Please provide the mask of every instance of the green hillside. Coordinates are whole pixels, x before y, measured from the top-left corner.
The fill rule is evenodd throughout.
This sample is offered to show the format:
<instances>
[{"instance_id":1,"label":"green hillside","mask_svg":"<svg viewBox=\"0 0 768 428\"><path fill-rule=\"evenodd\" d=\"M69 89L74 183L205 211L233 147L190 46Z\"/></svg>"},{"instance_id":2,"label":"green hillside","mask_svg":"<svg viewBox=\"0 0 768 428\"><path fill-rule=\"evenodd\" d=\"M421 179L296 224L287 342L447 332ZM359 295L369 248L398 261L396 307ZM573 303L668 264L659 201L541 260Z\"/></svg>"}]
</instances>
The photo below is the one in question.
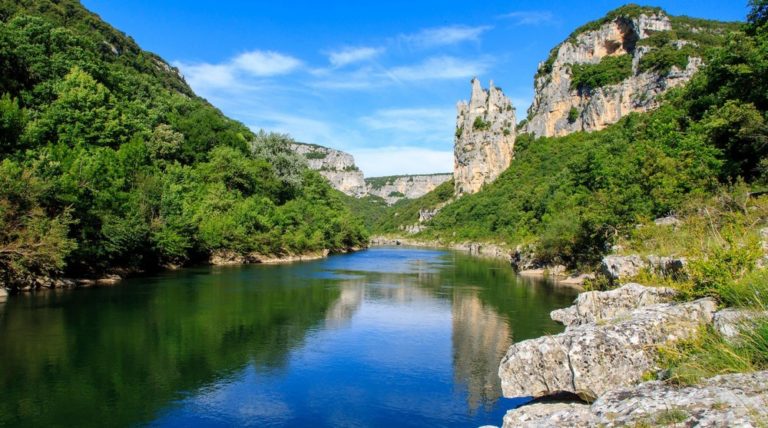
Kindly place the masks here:
<instances>
[{"instance_id":1,"label":"green hillside","mask_svg":"<svg viewBox=\"0 0 768 428\"><path fill-rule=\"evenodd\" d=\"M463 197L445 207L429 224L422 236L450 241L474 240L500 242L508 245L533 244L543 261L572 265L593 265L619 238L628 234L638 223L675 212L693 201L708 197L742 180L753 189L762 189L768 181L768 40L765 22L765 7L758 5L747 24L727 34L721 47L710 50L706 65L685 88L671 92L657 111L644 114L632 114L601 132L573 134L565 137L535 139L527 135L518 136L515 158L510 168L495 181L476 194ZM378 232L397 232L398 226L413 220L400 220L393 210Z\"/></svg>"},{"instance_id":2,"label":"green hillside","mask_svg":"<svg viewBox=\"0 0 768 428\"><path fill-rule=\"evenodd\" d=\"M1 1L0 6L0 282L10 288L22 286L38 275L96 275L118 268L133 270L204 260L213 252L223 250L277 254L330 248L339 250L365 241L361 224L353 219L339 196L317 173L307 170L304 161L287 149L291 139L262 133L256 136L241 124L230 119L192 92L177 70L156 55L143 51L132 39L109 26L74 0Z\"/></svg>"}]
</instances>

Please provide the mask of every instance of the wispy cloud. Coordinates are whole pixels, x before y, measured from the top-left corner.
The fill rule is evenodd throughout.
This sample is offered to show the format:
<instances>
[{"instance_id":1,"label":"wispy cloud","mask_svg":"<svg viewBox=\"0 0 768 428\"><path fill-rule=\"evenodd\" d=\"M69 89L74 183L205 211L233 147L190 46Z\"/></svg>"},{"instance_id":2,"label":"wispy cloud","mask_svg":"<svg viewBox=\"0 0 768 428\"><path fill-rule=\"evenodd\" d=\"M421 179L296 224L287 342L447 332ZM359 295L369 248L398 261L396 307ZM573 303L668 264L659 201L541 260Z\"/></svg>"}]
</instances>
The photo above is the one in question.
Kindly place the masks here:
<instances>
[{"instance_id":1,"label":"wispy cloud","mask_svg":"<svg viewBox=\"0 0 768 428\"><path fill-rule=\"evenodd\" d=\"M482 74L488 69L492 62L491 58L486 56L476 59L459 58L450 56L438 56L429 58L420 63L412 65L400 66L388 70L387 75L394 80L401 81L438 80L457 79L464 78Z\"/></svg>"},{"instance_id":2,"label":"wispy cloud","mask_svg":"<svg viewBox=\"0 0 768 428\"><path fill-rule=\"evenodd\" d=\"M220 65L204 63L196 64L187 64L179 62L174 62L174 66L178 67L184 75L188 83L196 90L203 88L226 88L235 86L236 82L235 76L232 68L228 65Z\"/></svg>"},{"instance_id":3,"label":"wispy cloud","mask_svg":"<svg viewBox=\"0 0 768 428\"><path fill-rule=\"evenodd\" d=\"M440 172L450 172L453 168L453 152L448 150L433 150L409 146L391 146L369 149L363 149L351 150L357 164L365 173L369 177L405 174L416 174Z\"/></svg>"},{"instance_id":4,"label":"wispy cloud","mask_svg":"<svg viewBox=\"0 0 768 428\"><path fill-rule=\"evenodd\" d=\"M438 108L396 108L394 109L388 109L378 110L371 115L363 117L360 119L363 124L373 130L387 130L400 132L409 134L416 133L421 133L432 134L437 133L441 134L450 133L455 116L454 109Z\"/></svg>"},{"instance_id":5,"label":"wispy cloud","mask_svg":"<svg viewBox=\"0 0 768 428\"><path fill-rule=\"evenodd\" d=\"M350 47L328 53L328 57L331 64L335 67L342 67L351 64L372 59L383 53L385 49L381 47Z\"/></svg>"},{"instance_id":6,"label":"wispy cloud","mask_svg":"<svg viewBox=\"0 0 768 428\"><path fill-rule=\"evenodd\" d=\"M223 63L216 64L206 63L188 63L176 61L173 65L180 69L188 82L196 91L206 92L211 89L238 89L245 86L244 79L250 77L268 77L287 74L299 69L302 65L301 61L293 57L276 52L255 50L241 54Z\"/></svg>"},{"instance_id":7,"label":"wispy cloud","mask_svg":"<svg viewBox=\"0 0 768 428\"><path fill-rule=\"evenodd\" d=\"M515 11L499 16L498 18L511 20L516 25L539 25L548 24L554 22L554 15L548 11Z\"/></svg>"},{"instance_id":8,"label":"wispy cloud","mask_svg":"<svg viewBox=\"0 0 768 428\"><path fill-rule=\"evenodd\" d=\"M489 26L475 26L454 25L449 26L424 29L414 34L403 34L398 37L399 40L420 48L428 48L442 46L452 45L468 41L479 41L481 34L493 28Z\"/></svg>"},{"instance_id":9,"label":"wispy cloud","mask_svg":"<svg viewBox=\"0 0 768 428\"><path fill-rule=\"evenodd\" d=\"M314 73L320 78L308 84L313 87L323 89L348 90L366 90L384 87L389 85L428 81L462 79L483 74L488 70L493 63L493 58L486 56L478 58L462 58L451 56L436 56L427 58L420 62L388 68L380 67L363 67L346 72L336 72L330 73L326 71Z\"/></svg>"},{"instance_id":10,"label":"wispy cloud","mask_svg":"<svg viewBox=\"0 0 768 428\"><path fill-rule=\"evenodd\" d=\"M253 51L239 55L232 61L231 66L255 76L272 76L286 74L295 70L301 66L302 62L296 58L272 51Z\"/></svg>"}]
</instances>

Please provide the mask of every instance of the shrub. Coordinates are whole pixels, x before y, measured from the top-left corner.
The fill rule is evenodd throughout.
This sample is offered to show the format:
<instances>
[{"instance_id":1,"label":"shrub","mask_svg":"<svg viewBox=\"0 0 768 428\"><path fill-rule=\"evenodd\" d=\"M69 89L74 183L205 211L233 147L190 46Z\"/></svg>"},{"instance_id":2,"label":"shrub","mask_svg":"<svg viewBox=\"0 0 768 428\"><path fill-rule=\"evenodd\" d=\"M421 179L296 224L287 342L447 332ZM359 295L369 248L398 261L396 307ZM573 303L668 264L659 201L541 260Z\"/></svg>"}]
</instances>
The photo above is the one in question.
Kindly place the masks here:
<instances>
[{"instance_id":1,"label":"shrub","mask_svg":"<svg viewBox=\"0 0 768 428\"><path fill-rule=\"evenodd\" d=\"M567 118L568 122L568 123L572 124L576 122L576 121L579 117L580 114L578 109L574 106L570 108Z\"/></svg>"},{"instance_id":2,"label":"shrub","mask_svg":"<svg viewBox=\"0 0 768 428\"><path fill-rule=\"evenodd\" d=\"M580 91L586 91L600 88L605 86L619 83L632 75L632 57L626 53L621 55L603 57L598 64L576 64L572 65L571 70L572 74L571 89L577 89Z\"/></svg>"},{"instance_id":3,"label":"shrub","mask_svg":"<svg viewBox=\"0 0 768 428\"><path fill-rule=\"evenodd\" d=\"M482 117L478 116L475 120L473 124L473 129L481 131L489 130L491 126L491 122L485 121Z\"/></svg>"}]
</instances>

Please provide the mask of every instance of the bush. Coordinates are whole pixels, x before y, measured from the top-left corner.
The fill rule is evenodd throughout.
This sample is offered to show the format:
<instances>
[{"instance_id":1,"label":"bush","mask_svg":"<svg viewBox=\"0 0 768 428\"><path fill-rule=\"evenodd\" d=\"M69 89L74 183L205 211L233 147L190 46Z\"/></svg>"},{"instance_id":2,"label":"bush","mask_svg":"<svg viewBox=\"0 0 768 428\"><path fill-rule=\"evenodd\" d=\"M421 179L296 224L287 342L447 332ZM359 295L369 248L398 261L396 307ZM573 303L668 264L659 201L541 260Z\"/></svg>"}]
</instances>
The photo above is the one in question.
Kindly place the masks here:
<instances>
[{"instance_id":1,"label":"bush","mask_svg":"<svg viewBox=\"0 0 768 428\"><path fill-rule=\"evenodd\" d=\"M485 121L482 117L478 116L474 121L473 124L473 128L474 130L483 131L490 129L491 125L491 122Z\"/></svg>"},{"instance_id":2,"label":"bush","mask_svg":"<svg viewBox=\"0 0 768 428\"><path fill-rule=\"evenodd\" d=\"M568 123L572 124L576 122L578 120L580 113L578 109L575 106L570 108L569 112L567 117Z\"/></svg>"},{"instance_id":3,"label":"bush","mask_svg":"<svg viewBox=\"0 0 768 428\"><path fill-rule=\"evenodd\" d=\"M577 89L581 92L597 89L602 87L619 83L628 78L632 75L632 56L627 54L603 57L598 64L574 64L571 68L572 77L571 84L571 89Z\"/></svg>"}]
</instances>

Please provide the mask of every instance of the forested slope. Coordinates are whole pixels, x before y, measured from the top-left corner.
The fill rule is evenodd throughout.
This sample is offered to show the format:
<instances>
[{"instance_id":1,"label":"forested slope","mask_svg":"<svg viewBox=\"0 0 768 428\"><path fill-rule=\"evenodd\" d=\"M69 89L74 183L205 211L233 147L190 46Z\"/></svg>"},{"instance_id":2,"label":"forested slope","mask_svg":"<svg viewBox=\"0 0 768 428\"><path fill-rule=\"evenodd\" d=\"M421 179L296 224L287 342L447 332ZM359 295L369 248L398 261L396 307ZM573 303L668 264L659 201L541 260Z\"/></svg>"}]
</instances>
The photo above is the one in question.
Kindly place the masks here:
<instances>
[{"instance_id":1,"label":"forested slope","mask_svg":"<svg viewBox=\"0 0 768 428\"><path fill-rule=\"evenodd\" d=\"M578 132L564 137L535 139L525 135L518 138L514 162L499 179L476 194L463 197L442 209L420 236L448 241L493 241L510 245L533 244L544 262L564 263L569 265L592 264L608 251L619 236L626 234L639 222L673 213L689 201L714 194L724 186L743 181L754 189L762 189L768 179L768 37L765 2L756 1L749 19L741 30L729 33L723 46L710 50L703 69L684 88L668 93L658 111L641 114L632 114L605 130L591 133ZM381 232L396 232L402 222L392 213Z\"/></svg>"},{"instance_id":2,"label":"forested slope","mask_svg":"<svg viewBox=\"0 0 768 428\"><path fill-rule=\"evenodd\" d=\"M177 71L156 55L143 51L133 40L109 26L74 0L0 1L0 7L0 283L8 288L21 287L40 275L97 275L116 268L138 269L203 260L216 251L227 250L243 253L283 254L323 249L339 250L365 242L362 226L354 220L336 192L289 149L289 137L254 133L231 119L194 94Z\"/></svg>"}]
</instances>

